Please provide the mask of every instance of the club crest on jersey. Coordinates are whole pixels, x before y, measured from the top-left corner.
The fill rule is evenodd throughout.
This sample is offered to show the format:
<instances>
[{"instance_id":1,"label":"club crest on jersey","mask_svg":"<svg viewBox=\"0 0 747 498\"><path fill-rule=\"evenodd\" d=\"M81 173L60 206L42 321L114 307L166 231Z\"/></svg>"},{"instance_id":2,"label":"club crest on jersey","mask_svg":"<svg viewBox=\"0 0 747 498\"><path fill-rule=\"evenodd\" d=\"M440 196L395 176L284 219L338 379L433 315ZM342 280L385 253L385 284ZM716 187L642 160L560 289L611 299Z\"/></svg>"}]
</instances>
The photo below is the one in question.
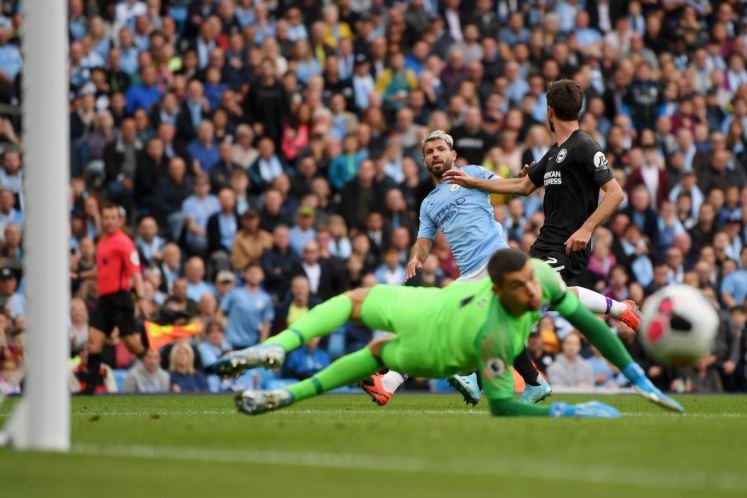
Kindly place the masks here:
<instances>
[{"instance_id":1,"label":"club crest on jersey","mask_svg":"<svg viewBox=\"0 0 747 498\"><path fill-rule=\"evenodd\" d=\"M558 153L556 158L556 162L559 163L563 162L567 155L567 149L563 148Z\"/></svg>"},{"instance_id":2,"label":"club crest on jersey","mask_svg":"<svg viewBox=\"0 0 747 498\"><path fill-rule=\"evenodd\" d=\"M451 192L455 192L459 190L460 188L460 186L456 184L452 184L450 187Z\"/></svg>"},{"instance_id":3,"label":"club crest on jersey","mask_svg":"<svg viewBox=\"0 0 747 498\"><path fill-rule=\"evenodd\" d=\"M605 155L602 151L597 151L593 159L594 168L598 171L603 170L608 168L608 163L607 159Z\"/></svg>"},{"instance_id":4,"label":"club crest on jersey","mask_svg":"<svg viewBox=\"0 0 747 498\"><path fill-rule=\"evenodd\" d=\"M483 371L484 378L494 378L499 376L503 374L506 370L506 366L504 361L500 358L491 358L486 361Z\"/></svg>"}]
</instances>

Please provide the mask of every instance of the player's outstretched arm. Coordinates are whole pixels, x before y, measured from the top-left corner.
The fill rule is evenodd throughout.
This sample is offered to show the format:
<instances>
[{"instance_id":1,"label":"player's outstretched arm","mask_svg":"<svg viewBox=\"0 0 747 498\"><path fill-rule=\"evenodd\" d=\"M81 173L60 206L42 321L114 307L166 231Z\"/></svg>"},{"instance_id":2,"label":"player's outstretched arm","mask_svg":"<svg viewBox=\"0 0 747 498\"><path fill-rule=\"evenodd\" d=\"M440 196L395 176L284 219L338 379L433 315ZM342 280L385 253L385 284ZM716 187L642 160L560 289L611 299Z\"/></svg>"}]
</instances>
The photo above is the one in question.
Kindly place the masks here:
<instances>
[{"instance_id":1,"label":"player's outstretched arm","mask_svg":"<svg viewBox=\"0 0 747 498\"><path fill-rule=\"evenodd\" d=\"M423 264L430 253L432 246L432 240L428 238L418 238L413 246L411 250L410 259L406 267L406 279L408 280L415 276L418 269L422 268Z\"/></svg>"},{"instance_id":2,"label":"player's outstretched arm","mask_svg":"<svg viewBox=\"0 0 747 498\"><path fill-rule=\"evenodd\" d=\"M587 417L614 418L619 417L619 412L612 407L596 402L592 402L575 405L570 405L563 403L553 403L548 406L544 406L521 403L513 399L513 374L511 366L514 358L518 352L513 345L509 335L514 331L485 327L480 333L477 350L478 360L478 374L481 378L484 391L489 400L491 412L494 416L505 417L541 417L545 416L558 417ZM520 343L523 349L524 340ZM514 341L518 340L517 336Z\"/></svg>"},{"instance_id":3,"label":"player's outstretched arm","mask_svg":"<svg viewBox=\"0 0 747 498\"><path fill-rule=\"evenodd\" d=\"M510 399L491 399L490 402L491 413L495 416L507 417L516 416L548 416L558 418L565 418L569 417L578 418L616 418L620 417L620 413L613 407L597 401L592 401L573 405L560 402L555 402L548 406L529 405L517 402Z\"/></svg>"},{"instance_id":4,"label":"player's outstretched arm","mask_svg":"<svg viewBox=\"0 0 747 498\"><path fill-rule=\"evenodd\" d=\"M466 188L481 190L490 193L512 195L528 195L538 188L528 176L517 178L507 179L499 178L485 179L473 177L466 172L456 168L452 168L444 173L443 178L449 183L456 184Z\"/></svg>"}]
</instances>

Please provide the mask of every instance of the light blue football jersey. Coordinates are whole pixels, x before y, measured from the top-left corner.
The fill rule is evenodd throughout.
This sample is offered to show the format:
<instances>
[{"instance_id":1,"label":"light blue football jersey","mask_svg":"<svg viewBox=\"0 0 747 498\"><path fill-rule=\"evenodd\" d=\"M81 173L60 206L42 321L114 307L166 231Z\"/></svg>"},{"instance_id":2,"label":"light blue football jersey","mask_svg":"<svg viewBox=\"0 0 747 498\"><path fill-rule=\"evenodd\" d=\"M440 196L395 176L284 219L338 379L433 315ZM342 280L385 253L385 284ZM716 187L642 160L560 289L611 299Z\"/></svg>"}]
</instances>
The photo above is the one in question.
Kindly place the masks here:
<instances>
[{"instance_id":1,"label":"light blue football jersey","mask_svg":"<svg viewBox=\"0 0 747 498\"><path fill-rule=\"evenodd\" d=\"M504 239L502 226L495 220L488 193L474 189L467 189L454 184L443 182L435 187L424 200L420 209L420 225L417 237L433 239L438 229L444 234L462 275L470 274L485 264L496 250L508 247ZM497 178L495 174L480 166L470 165L460 169L474 177L486 179Z\"/></svg>"}]
</instances>

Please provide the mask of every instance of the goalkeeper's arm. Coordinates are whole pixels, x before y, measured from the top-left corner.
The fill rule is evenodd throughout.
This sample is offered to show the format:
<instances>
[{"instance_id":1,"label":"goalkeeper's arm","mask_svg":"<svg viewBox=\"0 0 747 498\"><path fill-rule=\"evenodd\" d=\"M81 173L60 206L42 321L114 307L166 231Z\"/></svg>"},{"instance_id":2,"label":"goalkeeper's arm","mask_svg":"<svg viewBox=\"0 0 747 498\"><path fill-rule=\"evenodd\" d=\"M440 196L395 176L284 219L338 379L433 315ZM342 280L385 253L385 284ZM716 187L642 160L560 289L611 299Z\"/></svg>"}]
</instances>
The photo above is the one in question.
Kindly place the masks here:
<instances>
[{"instance_id":1,"label":"goalkeeper's arm","mask_svg":"<svg viewBox=\"0 0 747 498\"><path fill-rule=\"evenodd\" d=\"M509 398L501 399L489 399L490 408L492 415L503 417L515 417L519 416L526 417L535 417L548 416L550 412L550 407L546 406L530 405L521 403Z\"/></svg>"},{"instance_id":2,"label":"goalkeeper's arm","mask_svg":"<svg viewBox=\"0 0 747 498\"><path fill-rule=\"evenodd\" d=\"M561 402L555 402L547 407L520 403L507 398L501 399L490 399L490 404L491 412L494 416L509 417L513 416L536 417L548 416L557 418L560 417L605 418L616 418L620 416L619 412L614 408L603 403L595 401L572 405Z\"/></svg>"}]
</instances>

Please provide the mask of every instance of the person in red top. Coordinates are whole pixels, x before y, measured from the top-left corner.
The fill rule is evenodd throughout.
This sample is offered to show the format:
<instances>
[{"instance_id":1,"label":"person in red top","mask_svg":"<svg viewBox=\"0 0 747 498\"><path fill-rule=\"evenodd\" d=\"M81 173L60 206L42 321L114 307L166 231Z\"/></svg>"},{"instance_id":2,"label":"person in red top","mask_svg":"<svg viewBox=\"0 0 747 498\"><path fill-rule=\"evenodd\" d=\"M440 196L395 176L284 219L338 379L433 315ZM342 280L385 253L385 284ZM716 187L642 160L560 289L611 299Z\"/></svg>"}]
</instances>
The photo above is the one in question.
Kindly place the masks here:
<instances>
[{"instance_id":1,"label":"person in red top","mask_svg":"<svg viewBox=\"0 0 747 498\"><path fill-rule=\"evenodd\" d=\"M92 395L102 381L100 373L101 355L106 339L112 332L115 327L119 329L119 336L130 352L141 357L146 351L135 317L135 303L130 291L133 286L136 296L143 296L143 282L137 250L131 238L121 230L124 219L123 209L115 205L105 205L102 210L101 220L103 233L96 250L96 268L79 274L77 278L96 278L98 283L99 297L98 306L92 311L89 324L88 353L87 370L89 377L84 393Z\"/></svg>"}]
</instances>

